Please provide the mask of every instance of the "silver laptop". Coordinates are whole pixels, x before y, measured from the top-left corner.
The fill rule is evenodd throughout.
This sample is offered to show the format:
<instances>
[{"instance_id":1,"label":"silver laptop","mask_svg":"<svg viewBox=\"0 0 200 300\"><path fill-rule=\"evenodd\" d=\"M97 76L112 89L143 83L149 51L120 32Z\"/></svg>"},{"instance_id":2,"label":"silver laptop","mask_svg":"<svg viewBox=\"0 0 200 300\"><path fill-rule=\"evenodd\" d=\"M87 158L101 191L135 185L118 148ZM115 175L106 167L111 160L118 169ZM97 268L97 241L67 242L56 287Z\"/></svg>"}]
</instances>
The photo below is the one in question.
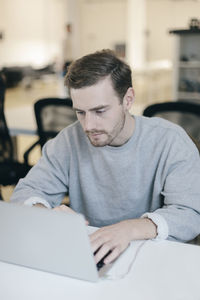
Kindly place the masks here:
<instances>
[{"instance_id":1,"label":"silver laptop","mask_svg":"<svg viewBox=\"0 0 200 300\"><path fill-rule=\"evenodd\" d=\"M97 281L99 276L91 248L85 221L82 215L72 214L34 207L29 207L22 205L4 202L0 202L0 260L6 262L41 270L72 277L92 281Z\"/></svg>"}]
</instances>

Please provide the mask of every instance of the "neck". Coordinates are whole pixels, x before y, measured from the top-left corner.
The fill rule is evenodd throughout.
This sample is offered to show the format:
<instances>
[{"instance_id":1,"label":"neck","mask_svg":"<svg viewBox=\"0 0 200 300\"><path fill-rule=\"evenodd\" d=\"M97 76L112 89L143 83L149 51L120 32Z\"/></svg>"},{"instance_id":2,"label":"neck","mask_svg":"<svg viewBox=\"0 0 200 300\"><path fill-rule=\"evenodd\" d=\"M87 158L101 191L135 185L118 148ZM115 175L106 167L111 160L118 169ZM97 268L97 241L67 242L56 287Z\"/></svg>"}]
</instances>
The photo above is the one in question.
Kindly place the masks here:
<instances>
[{"instance_id":1,"label":"neck","mask_svg":"<svg viewBox=\"0 0 200 300\"><path fill-rule=\"evenodd\" d=\"M127 142L132 136L134 132L135 126L135 120L129 112L128 112L125 117L125 120L124 125L122 129L120 134L119 135L113 142L110 146L116 146L114 147L121 146Z\"/></svg>"}]
</instances>

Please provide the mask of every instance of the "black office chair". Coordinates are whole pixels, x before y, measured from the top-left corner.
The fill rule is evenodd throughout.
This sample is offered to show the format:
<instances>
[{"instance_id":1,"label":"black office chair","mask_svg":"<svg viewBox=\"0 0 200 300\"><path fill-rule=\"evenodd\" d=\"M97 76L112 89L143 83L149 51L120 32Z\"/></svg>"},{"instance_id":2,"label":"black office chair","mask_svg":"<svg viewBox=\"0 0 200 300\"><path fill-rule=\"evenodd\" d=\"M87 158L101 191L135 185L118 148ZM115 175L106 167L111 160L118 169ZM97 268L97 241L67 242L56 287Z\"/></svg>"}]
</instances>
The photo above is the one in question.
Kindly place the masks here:
<instances>
[{"instance_id":1,"label":"black office chair","mask_svg":"<svg viewBox=\"0 0 200 300\"><path fill-rule=\"evenodd\" d=\"M143 115L149 117L160 117L166 119L179 125L182 126L192 139L195 143L199 150L200 150L200 145L199 147L200 139L200 104L192 103L188 101L178 101L174 102L168 102L153 104L144 109Z\"/></svg>"},{"instance_id":2,"label":"black office chair","mask_svg":"<svg viewBox=\"0 0 200 300\"><path fill-rule=\"evenodd\" d=\"M45 98L37 101L34 105L35 116L37 125L37 132L39 139L25 152L24 157L25 162L28 163L28 157L31 151L38 145L42 148L45 143L50 139L54 137L65 127L71 124L77 120L76 114L72 107L72 100L69 98L61 99L63 98Z\"/></svg>"},{"instance_id":3,"label":"black office chair","mask_svg":"<svg viewBox=\"0 0 200 300\"><path fill-rule=\"evenodd\" d=\"M22 178L27 174L31 167L31 166L26 163L21 163L15 160L14 157L14 151L11 136L10 136L5 117L4 110L5 93L6 87L6 80L4 76L0 72L0 200L3 200L1 190L1 186L16 185L20 178Z\"/></svg>"}]
</instances>

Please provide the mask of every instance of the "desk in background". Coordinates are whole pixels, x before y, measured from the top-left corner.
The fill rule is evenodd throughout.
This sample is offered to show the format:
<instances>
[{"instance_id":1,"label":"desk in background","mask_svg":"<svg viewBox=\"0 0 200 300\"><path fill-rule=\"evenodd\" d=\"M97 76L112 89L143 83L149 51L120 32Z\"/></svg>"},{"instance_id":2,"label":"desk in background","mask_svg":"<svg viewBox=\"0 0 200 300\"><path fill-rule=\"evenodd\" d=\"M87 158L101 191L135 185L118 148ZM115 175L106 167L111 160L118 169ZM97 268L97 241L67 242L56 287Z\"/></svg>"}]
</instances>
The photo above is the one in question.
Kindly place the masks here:
<instances>
[{"instance_id":1,"label":"desk in background","mask_svg":"<svg viewBox=\"0 0 200 300\"><path fill-rule=\"evenodd\" d=\"M14 151L14 156L17 161L21 156L21 160L25 151L29 146L25 147L22 154L21 152L23 151L20 151L21 147L17 147L19 146L18 141L18 137L21 136L25 136L23 135L29 136L28 140L32 140L30 146L36 140L33 138L37 136L37 127L34 114L34 110L33 106L29 105L27 106L21 106L5 110L5 115L9 131L12 138L13 147Z\"/></svg>"},{"instance_id":2,"label":"desk in background","mask_svg":"<svg viewBox=\"0 0 200 300\"><path fill-rule=\"evenodd\" d=\"M14 108L11 108L5 111L5 115L7 123L10 133L13 136L24 135L36 135L36 131L37 127L35 120L34 112L34 108L33 107L29 105L30 106L22 106Z\"/></svg>"},{"instance_id":3,"label":"desk in background","mask_svg":"<svg viewBox=\"0 0 200 300\"><path fill-rule=\"evenodd\" d=\"M97 283L93 283L79 280L13 265L0 262L0 299L5 300L12 300L16 299L25 300L59 300L95 300L136 300L200 300L200 247L191 245L166 241L160 242L147 241L140 250L133 266L130 272L124 279L112 280L101 280Z\"/></svg>"}]
</instances>

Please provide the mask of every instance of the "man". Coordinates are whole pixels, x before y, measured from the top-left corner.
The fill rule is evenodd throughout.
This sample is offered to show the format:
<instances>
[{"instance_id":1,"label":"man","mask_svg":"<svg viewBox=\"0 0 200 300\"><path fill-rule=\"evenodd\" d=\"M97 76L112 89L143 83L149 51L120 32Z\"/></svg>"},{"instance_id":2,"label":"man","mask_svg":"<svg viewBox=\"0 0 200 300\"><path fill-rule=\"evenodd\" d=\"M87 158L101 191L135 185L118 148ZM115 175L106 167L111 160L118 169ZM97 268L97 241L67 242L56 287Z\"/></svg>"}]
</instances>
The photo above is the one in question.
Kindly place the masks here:
<instances>
[{"instance_id":1,"label":"man","mask_svg":"<svg viewBox=\"0 0 200 300\"><path fill-rule=\"evenodd\" d=\"M84 214L90 225L102 228L90 236L93 251L99 250L95 256L96 262L100 261L110 250L112 252L103 260L106 264L118 257L127 247L130 241L140 239L168 239L184 241L191 240L200 233L200 160L198 150L186 133L180 127L162 119L132 116L129 112L134 100L134 91L132 87L130 67L120 60L109 49L85 56L71 65L65 78L65 82L69 89L78 121L61 131L56 138L48 142L43 149L43 155L37 165L33 167L27 176L19 182L12 197L12 201L21 201L31 205L39 205L66 211L71 209L60 205L64 194L69 190L70 206L72 211Z\"/></svg>"}]
</instances>

